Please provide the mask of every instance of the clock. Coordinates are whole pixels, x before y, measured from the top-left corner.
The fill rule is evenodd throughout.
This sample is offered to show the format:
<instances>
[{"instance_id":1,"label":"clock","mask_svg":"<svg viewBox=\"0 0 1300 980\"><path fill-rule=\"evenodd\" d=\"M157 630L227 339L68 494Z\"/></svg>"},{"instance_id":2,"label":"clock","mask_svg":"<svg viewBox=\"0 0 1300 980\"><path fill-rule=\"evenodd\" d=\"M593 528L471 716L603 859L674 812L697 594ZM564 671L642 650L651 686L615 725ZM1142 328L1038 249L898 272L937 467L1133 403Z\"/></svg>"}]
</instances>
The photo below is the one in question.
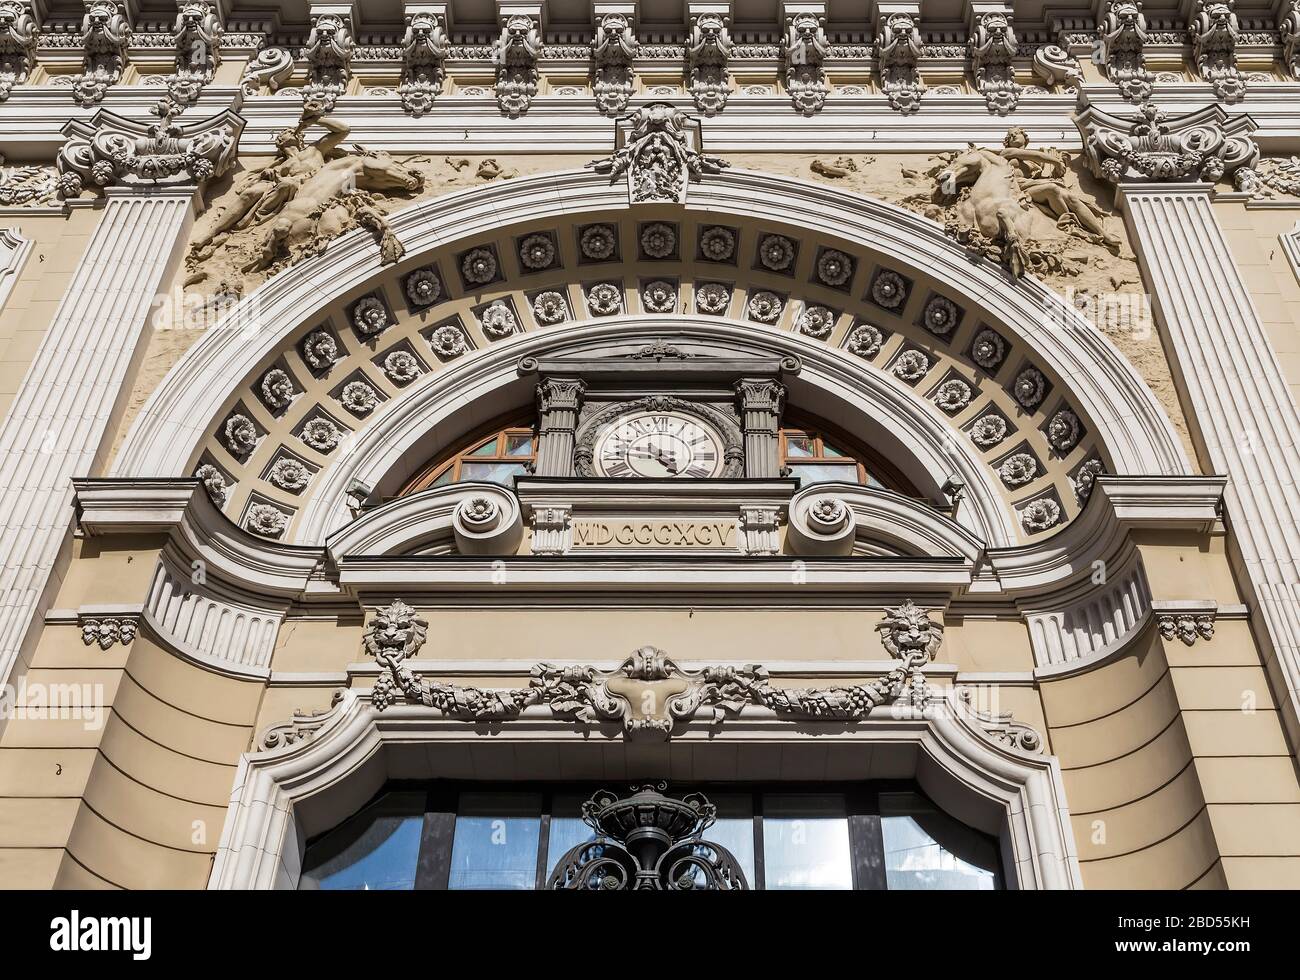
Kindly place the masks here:
<instances>
[{"instance_id":1,"label":"clock","mask_svg":"<svg viewBox=\"0 0 1300 980\"><path fill-rule=\"evenodd\" d=\"M642 410L619 416L597 439L594 446L593 467L599 477L636 477L658 479L719 477L724 469L724 438L716 428L704 420L682 412Z\"/></svg>"}]
</instances>

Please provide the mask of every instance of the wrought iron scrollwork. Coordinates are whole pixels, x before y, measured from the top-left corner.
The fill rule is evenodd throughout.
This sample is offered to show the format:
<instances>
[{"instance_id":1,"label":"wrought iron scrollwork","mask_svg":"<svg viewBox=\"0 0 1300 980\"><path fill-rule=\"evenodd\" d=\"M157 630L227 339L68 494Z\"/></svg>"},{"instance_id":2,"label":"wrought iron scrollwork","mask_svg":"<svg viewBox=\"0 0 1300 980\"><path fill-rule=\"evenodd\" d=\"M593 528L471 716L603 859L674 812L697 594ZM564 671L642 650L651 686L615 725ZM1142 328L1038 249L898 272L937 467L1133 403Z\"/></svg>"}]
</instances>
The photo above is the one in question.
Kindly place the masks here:
<instances>
[{"instance_id":1,"label":"wrought iron scrollwork","mask_svg":"<svg viewBox=\"0 0 1300 980\"><path fill-rule=\"evenodd\" d=\"M633 786L633 793L625 798L606 790L599 791L582 805L582 819L597 836L572 848L560 858L547 881L548 890L745 890L750 887L737 860L725 847L703 838L716 819L717 809L702 793L690 793L677 800L665 794L666 783Z\"/></svg>"}]
</instances>

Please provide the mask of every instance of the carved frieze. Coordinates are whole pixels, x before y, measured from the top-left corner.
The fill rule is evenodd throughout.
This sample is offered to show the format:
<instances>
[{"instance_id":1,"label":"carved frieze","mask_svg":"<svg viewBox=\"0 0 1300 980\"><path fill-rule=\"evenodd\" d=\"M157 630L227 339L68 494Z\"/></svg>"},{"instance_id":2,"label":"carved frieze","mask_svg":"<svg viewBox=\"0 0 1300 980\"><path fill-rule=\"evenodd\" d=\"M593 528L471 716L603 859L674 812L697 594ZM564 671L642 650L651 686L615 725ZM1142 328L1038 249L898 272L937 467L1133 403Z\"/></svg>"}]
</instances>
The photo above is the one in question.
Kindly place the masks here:
<instances>
[{"instance_id":1,"label":"carved frieze","mask_svg":"<svg viewBox=\"0 0 1300 980\"><path fill-rule=\"evenodd\" d=\"M639 44L635 35L631 16L621 11L599 15L591 48L591 67L592 85L598 110L604 115L617 116L625 110L633 92L635 75L632 65L639 52Z\"/></svg>"},{"instance_id":2,"label":"carved frieze","mask_svg":"<svg viewBox=\"0 0 1300 980\"><path fill-rule=\"evenodd\" d=\"M692 15L690 36L686 48L688 87L696 108L707 117L722 111L728 101L731 80L728 66L734 48L729 28L730 18L720 12L707 11Z\"/></svg>"},{"instance_id":3,"label":"carved frieze","mask_svg":"<svg viewBox=\"0 0 1300 980\"><path fill-rule=\"evenodd\" d=\"M602 671L590 666L535 665L526 688L486 689L427 681L407 665L428 637L428 624L400 599L378 610L364 637L364 648L384 670L373 687L372 702L379 711L401 702L419 704L471 722L515 718L531 706L547 706L554 715L586 724L619 723L627 737L669 738L676 727L703 714L714 723L739 714L748 706L763 707L786 717L851 721L866 718L876 709L903 698L922 708L933 697L923 674L942 642L943 626L909 600L888 611L876 628L884 648L898 665L880 677L865 684L808 689L772 687L767 670L756 664L683 670L662 651L649 647L638 648L614 671Z\"/></svg>"},{"instance_id":4,"label":"carved frieze","mask_svg":"<svg viewBox=\"0 0 1300 980\"><path fill-rule=\"evenodd\" d=\"M812 116L823 108L830 89L824 66L830 52L830 44L825 32L825 17L805 11L787 16L783 45L784 75L786 89L796 110L805 116Z\"/></svg>"},{"instance_id":5,"label":"carved frieze","mask_svg":"<svg viewBox=\"0 0 1300 980\"><path fill-rule=\"evenodd\" d=\"M173 37L176 55L174 73L167 78L167 89L173 101L183 107L194 104L198 99L204 86L210 82L219 63L224 30L219 18L218 8L208 0L181 0L173 30Z\"/></svg>"},{"instance_id":6,"label":"carved frieze","mask_svg":"<svg viewBox=\"0 0 1300 980\"><path fill-rule=\"evenodd\" d=\"M446 75L445 66L449 45L444 19L431 10L415 10L407 14L402 45L402 74L397 92L406 111L418 118L431 109L435 98L442 92Z\"/></svg>"},{"instance_id":7,"label":"carved frieze","mask_svg":"<svg viewBox=\"0 0 1300 980\"><path fill-rule=\"evenodd\" d=\"M543 50L543 42L538 19L533 15L513 14L505 19L496 46L495 60L497 64L495 90L497 102L502 112L510 118L516 118L528 111L533 97L537 94L540 76L537 64Z\"/></svg>"},{"instance_id":8,"label":"carved frieze","mask_svg":"<svg viewBox=\"0 0 1300 980\"><path fill-rule=\"evenodd\" d=\"M917 111L926 87L918 72L918 61L923 52L918 3L915 12L895 12L879 17L876 39L876 54L884 92L892 108L906 115Z\"/></svg>"},{"instance_id":9,"label":"carved frieze","mask_svg":"<svg viewBox=\"0 0 1300 980\"><path fill-rule=\"evenodd\" d=\"M40 165L0 166L0 207L37 207L56 203L58 196L58 172L55 167Z\"/></svg>"},{"instance_id":10,"label":"carved frieze","mask_svg":"<svg viewBox=\"0 0 1300 980\"><path fill-rule=\"evenodd\" d=\"M636 110L630 119L626 140L611 156L588 164L595 172L610 175L611 179L626 178L631 203L685 203L689 183L708 174L716 174L730 164L718 158L706 155L693 148L688 131L690 117L683 111L665 103L651 103Z\"/></svg>"},{"instance_id":11,"label":"carved frieze","mask_svg":"<svg viewBox=\"0 0 1300 980\"><path fill-rule=\"evenodd\" d=\"M14 86L26 82L33 67L37 40L38 25L31 0L4 0L0 5L0 103L8 98Z\"/></svg>"}]
</instances>

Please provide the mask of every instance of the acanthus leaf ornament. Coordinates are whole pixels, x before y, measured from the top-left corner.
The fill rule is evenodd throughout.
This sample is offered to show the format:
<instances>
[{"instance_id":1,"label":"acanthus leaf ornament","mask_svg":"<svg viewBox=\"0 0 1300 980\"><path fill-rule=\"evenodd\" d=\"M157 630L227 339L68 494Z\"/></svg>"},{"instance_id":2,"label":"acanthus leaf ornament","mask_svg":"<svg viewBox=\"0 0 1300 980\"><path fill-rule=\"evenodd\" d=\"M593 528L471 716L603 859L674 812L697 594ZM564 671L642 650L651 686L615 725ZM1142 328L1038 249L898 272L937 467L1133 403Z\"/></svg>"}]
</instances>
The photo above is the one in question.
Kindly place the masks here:
<instances>
[{"instance_id":1,"label":"acanthus leaf ornament","mask_svg":"<svg viewBox=\"0 0 1300 980\"><path fill-rule=\"evenodd\" d=\"M173 101L181 106L189 106L197 102L204 86L211 82L220 60L221 45L224 32L217 8L210 0L181 0L173 30L175 53L174 73L167 78L167 89Z\"/></svg>"},{"instance_id":2,"label":"acanthus leaf ornament","mask_svg":"<svg viewBox=\"0 0 1300 980\"><path fill-rule=\"evenodd\" d=\"M446 76L445 63L449 50L449 42L442 17L430 11L414 11L406 16L401 49L402 61L402 74L398 89L398 94L404 109L413 116L418 118L431 109L435 99L442 92Z\"/></svg>"},{"instance_id":3,"label":"acanthus leaf ornament","mask_svg":"<svg viewBox=\"0 0 1300 980\"><path fill-rule=\"evenodd\" d=\"M323 12L311 17L311 26L301 55L308 65L308 82L302 89L303 105L316 113L332 111L339 96L344 93L351 75L351 61L356 47L351 19L334 12Z\"/></svg>"},{"instance_id":4,"label":"acanthus leaf ornament","mask_svg":"<svg viewBox=\"0 0 1300 980\"><path fill-rule=\"evenodd\" d=\"M276 92L291 76L294 65L293 55L287 50L279 47L263 47L247 63L241 76L240 85L245 96L256 96L264 84L270 92Z\"/></svg>"},{"instance_id":5,"label":"acanthus leaf ornament","mask_svg":"<svg viewBox=\"0 0 1300 980\"><path fill-rule=\"evenodd\" d=\"M185 125L174 121L177 106L165 99L152 109L160 121L148 125L101 109L89 121L73 120L63 129L68 137L57 158L59 192L65 197L75 197L89 186L199 184L224 174L234 161L245 120L230 110Z\"/></svg>"},{"instance_id":6,"label":"acanthus leaf ornament","mask_svg":"<svg viewBox=\"0 0 1300 980\"><path fill-rule=\"evenodd\" d=\"M1119 118L1087 103L1073 118L1083 137L1085 156L1094 175L1114 183L1129 182L1155 183L1187 181L1213 182L1236 175L1240 171L1252 173L1260 153L1251 135L1256 125L1248 115L1230 116L1218 103L1177 117L1169 117L1150 102L1139 105L1137 117Z\"/></svg>"},{"instance_id":7,"label":"acanthus leaf ornament","mask_svg":"<svg viewBox=\"0 0 1300 980\"><path fill-rule=\"evenodd\" d=\"M731 80L728 65L734 46L729 30L729 18L719 12L702 12L691 17L691 31L686 48L689 90L696 107L706 118L721 112L728 101Z\"/></svg>"},{"instance_id":8,"label":"acanthus leaf ornament","mask_svg":"<svg viewBox=\"0 0 1300 980\"><path fill-rule=\"evenodd\" d=\"M517 118L528 111L533 97L537 94L540 77L538 62L543 50L543 40L536 17L520 14L513 14L506 18L494 49L494 56L497 65L495 89L496 99L501 111L510 118Z\"/></svg>"},{"instance_id":9,"label":"acanthus leaf ornament","mask_svg":"<svg viewBox=\"0 0 1300 980\"><path fill-rule=\"evenodd\" d=\"M1189 34L1192 40L1195 58L1201 77L1210 82L1217 97L1230 104L1242 101L1246 92L1246 78L1237 66L1236 46L1243 34L1235 9L1235 0L1197 0L1196 10L1189 28Z\"/></svg>"},{"instance_id":10,"label":"acanthus leaf ornament","mask_svg":"<svg viewBox=\"0 0 1300 980\"><path fill-rule=\"evenodd\" d=\"M599 18L591 48L591 71L592 85L598 110L606 116L617 116L625 110L633 92L634 86L633 62L639 51L639 43L635 36L630 18L623 13L607 13Z\"/></svg>"},{"instance_id":11,"label":"acanthus leaf ornament","mask_svg":"<svg viewBox=\"0 0 1300 980\"><path fill-rule=\"evenodd\" d=\"M685 203L689 182L711 174L716 174L729 165L725 160L704 154L695 148L689 129L691 118L683 111L667 103L651 103L635 110L618 133L619 137L627 136L611 156L586 164L597 173L610 174L611 180L626 177L630 203Z\"/></svg>"},{"instance_id":12,"label":"acanthus leaf ornament","mask_svg":"<svg viewBox=\"0 0 1300 980\"><path fill-rule=\"evenodd\" d=\"M783 48L785 86L795 109L805 116L813 116L823 108L830 89L825 70L825 63L830 53L830 43L825 32L825 18L810 12L800 12L787 17Z\"/></svg>"},{"instance_id":13,"label":"acanthus leaf ornament","mask_svg":"<svg viewBox=\"0 0 1300 980\"><path fill-rule=\"evenodd\" d=\"M1012 60L1017 56L1018 42L1014 29L1009 4L1005 10L984 12L976 16L968 45L971 68L977 88L984 97L989 113L1006 116L1017 108L1022 88L1016 81L1016 72Z\"/></svg>"},{"instance_id":14,"label":"acanthus leaf ornament","mask_svg":"<svg viewBox=\"0 0 1300 980\"><path fill-rule=\"evenodd\" d=\"M8 98L14 86L26 82L34 65L39 25L35 17L32 0L4 0L0 5L0 103Z\"/></svg>"},{"instance_id":15,"label":"acanthus leaf ornament","mask_svg":"<svg viewBox=\"0 0 1300 980\"><path fill-rule=\"evenodd\" d=\"M715 723L737 716L748 706L764 708L784 717L852 721L866 718L876 709L905 697L914 708L924 708L932 696L922 671L933 659L942 640L943 627L909 600L887 613L877 628L885 648L898 664L881 676L864 684L804 689L771 686L768 671L760 665L710 666L685 671L662 651L648 646L636 650L611 672L588 666L534 665L526 688L484 689L426 680L407 665L428 638L428 624L400 599L378 610L363 639L365 649L383 669L370 697L378 711L403 701L432 708L447 716L470 721L503 720L519 717L528 707L545 706L556 716L589 725L620 723L627 738L668 739L679 725L694 721L703 711L706 722Z\"/></svg>"},{"instance_id":16,"label":"acanthus leaf ornament","mask_svg":"<svg viewBox=\"0 0 1300 980\"><path fill-rule=\"evenodd\" d=\"M1118 88L1125 99L1135 104L1148 101L1152 95L1155 75L1146 68L1144 51L1149 35L1146 18L1142 8L1142 0L1108 0L1099 25L1100 54L1108 77Z\"/></svg>"},{"instance_id":17,"label":"acanthus leaf ornament","mask_svg":"<svg viewBox=\"0 0 1300 980\"><path fill-rule=\"evenodd\" d=\"M876 54L884 92L892 109L906 115L915 112L920 108L921 99L926 87L919 73L918 63L924 49L920 28L918 3L916 13L896 12L880 17L876 41Z\"/></svg>"},{"instance_id":18,"label":"acanthus leaf ornament","mask_svg":"<svg viewBox=\"0 0 1300 980\"><path fill-rule=\"evenodd\" d=\"M120 81L124 67L127 48L131 42L132 30L125 6L115 0L86 0L79 41L83 52L83 69L71 87L73 98L82 107L92 107L102 101L108 88Z\"/></svg>"}]
</instances>

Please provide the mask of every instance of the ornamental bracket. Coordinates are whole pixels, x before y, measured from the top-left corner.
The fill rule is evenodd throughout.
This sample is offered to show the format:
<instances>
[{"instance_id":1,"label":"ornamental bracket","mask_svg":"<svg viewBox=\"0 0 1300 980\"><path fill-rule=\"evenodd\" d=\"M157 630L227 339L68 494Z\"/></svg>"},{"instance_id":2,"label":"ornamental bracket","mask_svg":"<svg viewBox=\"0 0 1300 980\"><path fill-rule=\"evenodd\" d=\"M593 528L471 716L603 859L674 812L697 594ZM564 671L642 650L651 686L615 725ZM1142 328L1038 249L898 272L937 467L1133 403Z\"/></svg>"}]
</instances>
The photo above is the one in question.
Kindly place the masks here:
<instances>
[{"instance_id":1,"label":"ornamental bracket","mask_svg":"<svg viewBox=\"0 0 1300 980\"><path fill-rule=\"evenodd\" d=\"M626 176L630 204L672 203L685 204L690 181L718 173L730 164L722 159L701 153L702 134L700 121L668 103L650 103L617 120L615 126L615 151L611 156L586 164L597 173L610 175L611 181Z\"/></svg>"}]
</instances>

